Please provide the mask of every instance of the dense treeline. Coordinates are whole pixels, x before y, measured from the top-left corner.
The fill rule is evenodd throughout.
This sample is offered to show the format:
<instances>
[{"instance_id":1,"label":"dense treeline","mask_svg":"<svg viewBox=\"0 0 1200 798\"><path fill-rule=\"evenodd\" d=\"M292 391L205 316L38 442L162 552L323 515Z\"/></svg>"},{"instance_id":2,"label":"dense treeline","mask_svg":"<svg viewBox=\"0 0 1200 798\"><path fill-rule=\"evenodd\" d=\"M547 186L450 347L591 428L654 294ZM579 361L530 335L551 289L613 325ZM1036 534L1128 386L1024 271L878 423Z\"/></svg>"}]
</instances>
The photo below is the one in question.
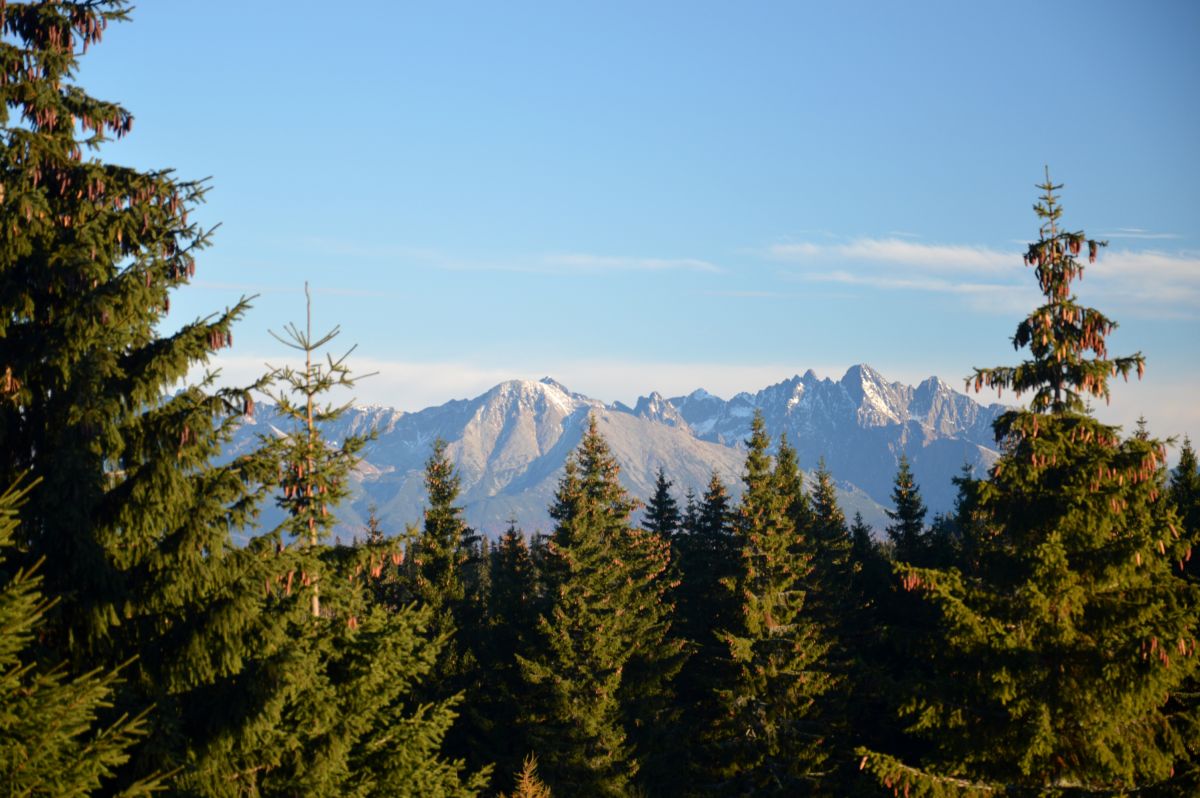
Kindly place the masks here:
<instances>
[{"instance_id":1,"label":"dense treeline","mask_svg":"<svg viewBox=\"0 0 1200 798\"><path fill-rule=\"evenodd\" d=\"M888 526L880 536L841 512L828 470L803 479L790 440L773 441L758 418L747 446L740 501L714 476L702 495L677 496L664 472L644 505L626 492L595 418L568 463L550 509L554 529L527 537L515 523L493 543L463 521L457 475L440 441L426 465L427 509L419 526L385 531L374 518L352 546L329 541L362 438L327 442L321 426L342 412L325 395L355 381L343 358L323 356L335 336L292 324L280 337L306 359L240 389L175 384L226 345L245 303L163 334L170 294L188 283L209 234L187 219L205 189L165 171L139 172L82 155L130 128L132 117L118 105L92 98L72 81L79 51L127 13L122 0L0 3L0 622L0 782L13 795L393 796L514 795L1195 795L1200 789L1200 700L1196 655L1200 578L1191 550L1200 535L1200 466L1187 440L1175 470L1143 427L1127 438L1092 417L1084 400L1107 396L1109 378L1143 370L1142 356L1109 358L1104 341L1116 324L1077 302L1069 287L1103 244L1060 227L1061 208L1048 177L1036 210L1044 224L1026 256L1047 301L1020 324L1012 342L1031 354L1019 367L978 370L975 384L1034 394L1029 409L1009 411L996 425L1002 456L981 479L964 472L954 512L930 520L907 463L899 463ZM240 416L253 413L252 391L268 392L294 424L290 432L228 462L218 458ZM287 513L279 529L258 529L257 512L268 501Z\"/></svg>"}]
</instances>

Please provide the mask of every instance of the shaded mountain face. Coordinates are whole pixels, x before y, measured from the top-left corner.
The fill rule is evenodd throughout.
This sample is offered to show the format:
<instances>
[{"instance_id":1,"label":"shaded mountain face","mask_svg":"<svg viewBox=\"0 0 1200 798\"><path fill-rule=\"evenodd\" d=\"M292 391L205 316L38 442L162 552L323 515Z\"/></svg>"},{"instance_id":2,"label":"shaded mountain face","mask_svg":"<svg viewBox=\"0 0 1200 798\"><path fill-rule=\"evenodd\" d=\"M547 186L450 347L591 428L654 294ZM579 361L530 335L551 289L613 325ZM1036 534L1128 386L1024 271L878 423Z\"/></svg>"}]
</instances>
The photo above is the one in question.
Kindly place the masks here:
<instances>
[{"instance_id":1,"label":"shaded mountain face","mask_svg":"<svg viewBox=\"0 0 1200 798\"><path fill-rule=\"evenodd\" d=\"M701 494L714 470L737 495L751 418L761 408L772 436L785 432L799 451L802 468L812 469L823 456L838 482L847 515L858 511L878 529L882 529L898 456L908 454L931 509L946 509L955 495L950 480L966 462L977 468L993 462L990 424L1002 407L984 408L933 377L915 388L887 382L869 367L855 366L838 382L818 379L811 371L753 394L742 393L727 401L701 390L669 400L654 392L629 407L620 403L610 405L570 391L553 380L504 382L472 400L455 400L411 414L384 407L354 407L324 432L330 440L375 429L378 437L366 447L357 473L354 499L339 511L343 540L361 532L372 503L389 534L402 534L406 525L421 522L425 499L423 470L434 440L442 437L462 479L461 503L469 523L495 538L513 517L526 532L552 529L547 512L568 455L577 447L589 414L594 414L621 467L621 481L632 494L643 499L651 495L658 468L664 469L682 506L686 489ZM240 428L230 448L234 454L254 444L255 436L285 434L285 426L268 405ZM272 523L278 516L267 512L264 522Z\"/></svg>"}]
</instances>

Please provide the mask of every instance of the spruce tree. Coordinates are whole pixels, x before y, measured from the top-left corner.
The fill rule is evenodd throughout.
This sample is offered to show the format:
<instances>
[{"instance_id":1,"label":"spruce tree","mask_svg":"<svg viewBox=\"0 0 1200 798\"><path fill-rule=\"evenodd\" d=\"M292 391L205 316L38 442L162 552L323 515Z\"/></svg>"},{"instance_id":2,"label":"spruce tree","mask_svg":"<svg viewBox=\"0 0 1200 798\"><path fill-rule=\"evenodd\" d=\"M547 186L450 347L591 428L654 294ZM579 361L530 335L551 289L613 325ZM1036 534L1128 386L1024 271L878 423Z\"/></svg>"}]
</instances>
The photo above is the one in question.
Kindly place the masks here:
<instances>
[{"instance_id":1,"label":"spruce tree","mask_svg":"<svg viewBox=\"0 0 1200 798\"><path fill-rule=\"evenodd\" d=\"M549 514L557 524L544 549L545 604L529 654L518 658L530 690L528 727L548 785L562 795L625 796L634 786L643 752L635 749L634 740L665 726L658 717L673 704L661 681L680 646L669 638L669 607L664 605L669 554L666 543L653 534L631 528L629 517L636 505L618 481L618 467L592 417L578 449L569 459Z\"/></svg>"},{"instance_id":2,"label":"spruce tree","mask_svg":"<svg viewBox=\"0 0 1200 798\"><path fill-rule=\"evenodd\" d=\"M1184 527L1188 531L1192 541L1200 543L1200 465L1189 438L1185 437L1181 448L1179 461L1171 474L1169 494ZM1200 577L1200 558L1189 558L1186 562L1187 571L1194 576Z\"/></svg>"},{"instance_id":3,"label":"spruce tree","mask_svg":"<svg viewBox=\"0 0 1200 798\"><path fill-rule=\"evenodd\" d=\"M285 637L285 625L263 609L263 585L275 572L256 547L234 548L230 531L246 528L277 477L275 453L268 448L216 466L212 464L243 412L253 412L248 390L213 390L210 378L177 391L177 383L215 351L232 345L232 327L246 303L164 333L172 292L188 284L209 234L189 219L206 187L165 170L138 171L83 155L130 131L133 117L118 104L93 98L74 80L81 50L99 43L108 24L126 19L128 5L120 0L95 1L10 3L0 9L0 194L0 485L30 471L40 481L20 511L18 568L44 560L42 590L57 603L47 612L39 642L48 661L68 661L72 673L105 672L132 660L113 692L114 711L136 715L153 704L149 734L137 741L113 791L155 771L171 773L174 788L220 771L222 783L262 765L263 714L279 694L249 673L269 660L266 650Z\"/></svg>"},{"instance_id":4,"label":"spruce tree","mask_svg":"<svg viewBox=\"0 0 1200 798\"><path fill-rule=\"evenodd\" d=\"M312 333L310 300L304 329L292 323L276 338L304 355L304 369L285 367L273 372L282 388L272 393L281 415L294 423L285 441L281 495L276 500L288 513L274 557L280 575L265 587L271 608L289 621L288 638L280 647L273 678L288 687L272 736L260 742L276 760L245 790L270 795L473 795L487 782L487 769L465 778L463 761L443 758L440 748L455 718L456 699L440 696L425 700L440 657L441 637L432 640L433 607L406 607L398 612L371 600L370 582L380 579L391 555L381 543L359 547L328 546L326 542L336 521L336 505L348 495L348 477L368 436L350 436L336 443L325 440L323 427L336 421L349 405L327 402L330 391L354 387L356 380L346 362L354 347L339 357L322 353L341 331L336 327L324 334Z\"/></svg>"},{"instance_id":5,"label":"spruce tree","mask_svg":"<svg viewBox=\"0 0 1200 798\"><path fill-rule=\"evenodd\" d=\"M1169 498L1181 520L1184 538L1189 542L1181 567L1192 585L1200 585L1200 557L1194 555L1200 544L1200 466L1189 439L1185 436L1176 467L1172 470L1169 486ZM1174 695L1172 704L1169 708L1181 733L1187 753L1186 762L1176 765L1176 777L1169 794L1177 796L1200 794L1200 673L1194 673Z\"/></svg>"},{"instance_id":6,"label":"spruce tree","mask_svg":"<svg viewBox=\"0 0 1200 798\"><path fill-rule=\"evenodd\" d=\"M486 603L486 624L479 655L479 666L484 676L484 689L470 699L479 718L484 740L480 756L495 763L499 779L516 772L532 749L527 743L527 730L522 727L526 686L517 658L526 648L533 636L537 615L537 576L529 547L514 518L490 554L489 594Z\"/></svg>"},{"instance_id":7,"label":"spruce tree","mask_svg":"<svg viewBox=\"0 0 1200 798\"><path fill-rule=\"evenodd\" d=\"M819 783L827 753L823 745L824 731L815 711L817 700L831 685L823 663L828 646L806 606L806 581L812 566L812 552L797 544L796 530L788 512L791 498L780 483L790 475L773 468L768 451L770 442L761 413L755 413L744 473L744 491L734 524L740 545L740 569L730 584L741 606L735 625L721 633L733 665L731 680L717 690L721 711L711 738L710 753L717 791L730 794L779 795L811 794Z\"/></svg>"},{"instance_id":8,"label":"spruce tree","mask_svg":"<svg viewBox=\"0 0 1200 798\"><path fill-rule=\"evenodd\" d=\"M811 609L824 628L835 648L831 655L831 666L836 670L846 670L849 653L846 649L850 638L861 633L860 612L865 599L859 574L860 564L855 561L849 527L839 503L832 476L821 458L816 474L816 483L811 498L812 507L810 524L806 537L813 554L813 565Z\"/></svg>"},{"instance_id":9,"label":"spruce tree","mask_svg":"<svg viewBox=\"0 0 1200 798\"><path fill-rule=\"evenodd\" d=\"M433 450L426 464L424 477L428 498L421 535L416 541L411 557L414 570L413 598L433 608L443 633L452 634L454 617L465 597L463 566L466 560L466 548L477 538L462 518L462 510L456 504L460 490L460 479L446 452L446 442L439 438L433 443Z\"/></svg>"},{"instance_id":10,"label":"spruce tree","mask_svg":"<svg viewBox=\"0 0 1200 798\"><path fill-rule=\"evenodd\" d=\"M963 558L955 569L899 567L904 587L925 598L939 616L936 655L908 688L911 729L929 745L916 762L881 752L864 752L863 766L892 791L920 795L963 794L1114 795L1165 785L1185 755L1179 719L1170 714L1171 697L1196 669L1197 591L1177 575L1186 549L1177 518L1161 498L1165 447L1148 437L1121 438L1116 428L1098 422L1085 408L1084 397L1108 398L1110 378L1144 370L1143 356L1109 357L1105 340L1116 323L1077 302L1070 285L1083 274L1082 250L1093 260L1104 243L1062 228L1056 186L1047 178L1035 210L1042 221L1040 236L1025 255L1047 300L1018 325L1013 346L1030 348L1031 357L1019 366L976 370L973 383L1033 395L1029 408L1006 412L995 424L1003 452L988 478L972 488Z\"/></svg>"},{"instance_id":11,"label":"spruce tree","mask_svg":"<svg viewBox=\"0 0 1200 798\"><path fill-rule=\"evenodd\" d=\"M894 547L895 558L900 561L923 565L928 544L924 520L927 512L906 457L901 455L892 493L893 510L885 510L890 522L886 529L887 534Z\"/></svg>"},{"instance_id":12,"label":"spruce tree","mask_svg":"<svg viewBox=\"0 0 1200 798\"><path fill-rule=\"evenodd\" d=\"M423 695L430 700L445 700L459 695L463 700L463 712L447 741L447 749L453 755L465 758L472 768L483 767L491 761L486 755L489 720L481 711L485 687L480 658L485 635L487 590L490 575L483 538L464 521L462 507L458 505L462 481L447 453L447 443L438 437L426 462L424 478L428 499L422 530L410 548L411 597L431 610L435 636L443 640L440 656L432 678L423 687Z\"/></svg>"},{"instance_id":13,"label":"spruce tree","mask_svg":"<svg viewBox=\"0 0 1200 798\"><path fill-rule=\"evenodd\" d=\"M733 526L734 514L729 493L719 476L714 471L700 503L690 502L682 532L676 537L675 548L678 555L680 585L676 592L675 630L688 643L690 654L679 673L677 694L680 711L679 738L686 743L685 759L690 782L709 768L708 754L700 742L715 723L720 710L713 691L730 682L733 674L726 644L718 636L721 631L736 628L741 605L730 586L737 573L740 553Z\"/></svg>"},{"instance_id":14,"label":"spruce tree","mask_svg":"<svg viewBox=\"0 0 1200 798\"><path fill-rule=\"evenodd\" d=\"M738 541L734 531L734 514L728 489L714 471L699 504L695 504L683 531L677 538L681 579L676 608L679 634L692 643L698 653L689 664L702 668L713 652L722 649L713 631L731 627L739 603L730 599L732 595L723 585L737 573L740 554Z\"/></svg>"},{"instance_id":15,"label":"spruce tree","mask_svg":"<svg viewBox=\"0 0 1200 798\"><path fill-rule=\"evenodd\" d=\"M787 512L799 536L806 539L812 534L814 519L813 505L805 489L798 462L798 453L788 440L786 433L780 435L780 441L776 455L776 468L779 485L787 503Z\"/></svg>"},{"instance_id":16,"label":"spruce tree","mask_svg":"<svg viewBox=\"0 0 1200 798\"><path fill-rule=\"evenodd\" d=\"M99 718L112 704L117 672L93 672L70 679L61 667L39 668L33 657L33 641L53 600L42 596L37 565L12 571L6 569L6 553L14 544L17 508L29 487L13 486L0 495L0 781L9 795L81 796L100 793L102 786L111 783L116 770L128 761L131 745L148 730L145 716L122 717L103 725ZM121 792L123 796L149 795L158 787L157 780L144 780Z\"/></svg>"},{"instance_id":17,"label":"spruce tree","mask_svg":"<svg viewBox=\"0 0 1200 798\"><path fill-rule=\"evenodd\" d=\"M336 520L329 510L349 496L348 478L360 452L370 436L349 436L335 446L328 445L320 429L338 419L349 406L323 401L324 395L336 390L352 389L357 381L346 362L354 347L339 357L326 354L322 363L323 350L341 333L337 326L322 335L312 332L312 306L309 286L305 282L306 312L305 328L289 322L282 334L270 331L279 342L304 356L304 370L287 366L273 370L272 377L276 387L269 389L280 417L294 427L286 439L281 468L282 495L277 497L277 504L288 514L283 530L303 549L315 554L319 545L329 539ZM311 615L321 616L320 592L322 578L319 557L308 557L304 580L311 602Z\"/></svg>"},{"instance_id":18,"label":"spruce tree","mask_svg":"<svg viewBox=\"0 0 1200 798\"><path fill-rule=\"evenodd\" d=\"M664 470L660 467L657 473L655 491L647 503L642 522L644 529L657 535L664 540L671 541L681 526L682 519L678 508L678 504L669 491L673 483L666 478Z\"/></svg>"}]
</instances>

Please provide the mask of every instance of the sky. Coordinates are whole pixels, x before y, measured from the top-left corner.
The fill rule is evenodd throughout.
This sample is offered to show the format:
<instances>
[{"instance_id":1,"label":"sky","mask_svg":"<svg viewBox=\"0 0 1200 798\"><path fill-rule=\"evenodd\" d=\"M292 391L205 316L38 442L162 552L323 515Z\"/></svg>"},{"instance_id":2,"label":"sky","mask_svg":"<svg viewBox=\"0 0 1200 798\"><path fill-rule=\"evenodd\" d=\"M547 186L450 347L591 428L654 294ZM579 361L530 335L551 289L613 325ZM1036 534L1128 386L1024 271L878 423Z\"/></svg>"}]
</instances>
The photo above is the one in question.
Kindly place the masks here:
<instances>
[{"instance_id":1,"label":"sky","mask_svg":"<svg viewBox=\"0 0 1200 798\"><path fill-rule=\"evenodd\" d=\"M852 364L866 362L891 379L913 384L933 373L958 386L973 367L1016 364L1011 333L1040 297L1019 253L1038 235L1033 205L1045 166L1064 187L1065 226L1110 243L1076 288L1079 299L1120 321L1109 351L1146 354L1149 369L1141 384L1117 384L1102 419L1127 425L1143 414L1155 435L1200 435L1200 8L1196 2L504 2L144 1L81 61L78 80L91 94L124 104L135 116L133 133L101 150L103 159L211 181L206 203L195 217L218 228L192 283L173 299L170 323L180 324L255 295L230 352L218 359L226 379L246 379L290 357L267 333L304 316L303 283L312 285L315 327L339 326L356 370L379 372L358 385L359 400L412 410L478 394L504 379L552 376L572 389L608 401L705 389L726 397L811 370L836 379Z\"/></svg>"}]
</instances>

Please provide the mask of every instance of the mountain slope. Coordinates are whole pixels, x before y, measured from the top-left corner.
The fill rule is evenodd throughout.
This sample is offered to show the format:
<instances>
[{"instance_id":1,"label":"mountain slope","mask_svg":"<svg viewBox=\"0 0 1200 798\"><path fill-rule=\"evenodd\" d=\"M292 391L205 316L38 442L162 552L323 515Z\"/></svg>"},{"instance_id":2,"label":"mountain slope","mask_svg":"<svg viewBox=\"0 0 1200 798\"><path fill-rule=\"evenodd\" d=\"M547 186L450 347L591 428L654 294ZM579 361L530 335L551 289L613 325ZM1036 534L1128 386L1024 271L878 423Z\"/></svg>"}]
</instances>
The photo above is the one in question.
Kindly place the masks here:
<instances>
[{"instance_id":1,"label":"mountain slope","mask_svg":"<svg viewBox=\"0 0 1200 798\"><path fill-rule=\"evenodd\" d=\"M1000 407L984 408L933 377L915 388L887 381L867 366L855 366L838 382L818 378L811 371L751 394L741 393L727 401L701 390L668 400L653 392L632 406L609 404L572 392L553 380L505 382L470 400L456 400L410 414L384 407L353 408L325 432L331 439L375 429L378 437L365 448L353 502L339 511L346 538L360 531L372 503L390 534L401 534L406 524L420 522L424 503L423 467L435 438L442 437L462 479L462 500L469 523L494 536L514 517L527 532L550 530L547 512L566 459L579 442L588 414L594 414L622 469L621 480L634 496L649 497L659 466L674 483L680 502L688 487L700 494L714 470L735 494L739 491L745 444L754 410L762 410L772 436L785 431L799 451L802 468L811 470L823 456L837 480L847 514L857 511L881 530L898 454L907 453L932 509L948 508L954 497L950 480L966 462L976 467L988 465L996 455L990 447L990 425ZM269 405L241 427L231 453L252 445L255 434L283 434Z\"/></svg>"}]
</instances>

